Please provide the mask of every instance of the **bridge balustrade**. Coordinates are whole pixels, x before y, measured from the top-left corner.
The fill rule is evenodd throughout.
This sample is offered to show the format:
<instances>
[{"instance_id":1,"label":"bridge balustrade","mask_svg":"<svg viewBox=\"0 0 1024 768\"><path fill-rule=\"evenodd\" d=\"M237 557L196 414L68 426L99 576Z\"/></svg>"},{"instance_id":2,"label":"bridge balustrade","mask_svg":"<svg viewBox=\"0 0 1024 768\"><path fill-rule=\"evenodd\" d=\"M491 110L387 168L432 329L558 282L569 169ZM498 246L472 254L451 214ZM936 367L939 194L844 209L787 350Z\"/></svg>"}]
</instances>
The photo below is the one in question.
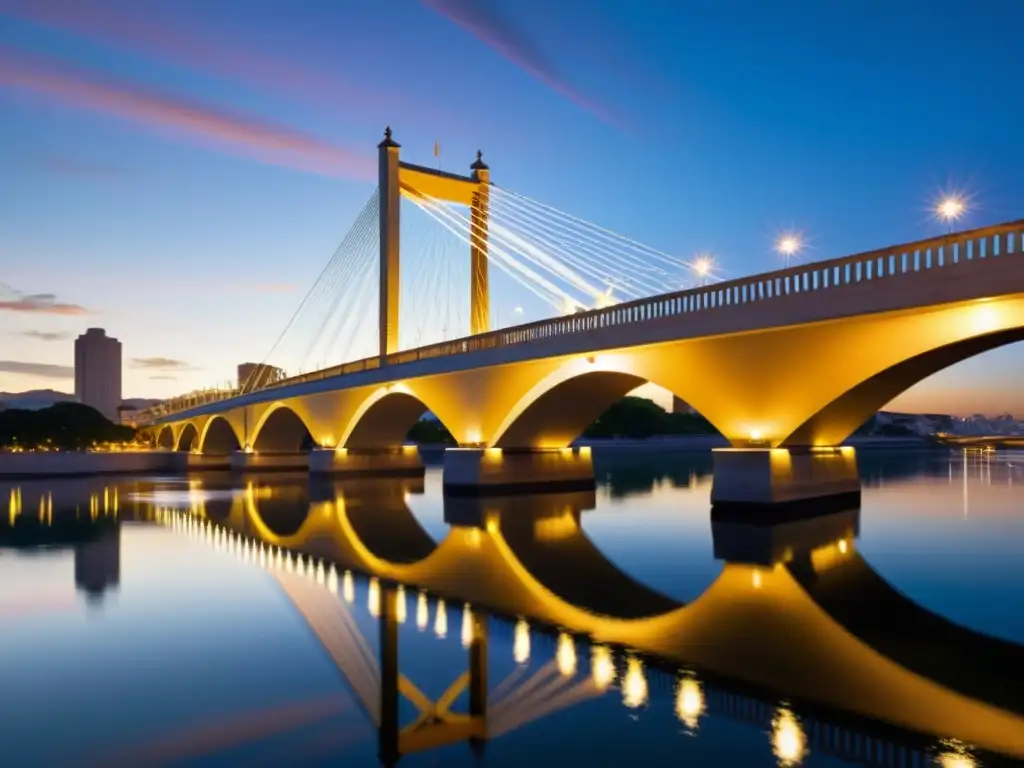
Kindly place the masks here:
<instances>
[{"instance_id":1,"label":"bridge balustrade","mask_svg":"<svg viewBox=\"0 0 1024 768\"><path fill-rule=\"evenodd\" d=\"M1024 219L1013 222L961 232L780 270L637 300L398 352L384 358L383 365L394 365L522 344L601 329L643 323L669 317L780 299L796 294L816 293L891 277L936 270L967 262L982 265L986 260L1020 255L1024 245ZM374 369L382 365L381 357L376 356L276 381L263 387L262 391Z\"/></svg>"}]
</instances>

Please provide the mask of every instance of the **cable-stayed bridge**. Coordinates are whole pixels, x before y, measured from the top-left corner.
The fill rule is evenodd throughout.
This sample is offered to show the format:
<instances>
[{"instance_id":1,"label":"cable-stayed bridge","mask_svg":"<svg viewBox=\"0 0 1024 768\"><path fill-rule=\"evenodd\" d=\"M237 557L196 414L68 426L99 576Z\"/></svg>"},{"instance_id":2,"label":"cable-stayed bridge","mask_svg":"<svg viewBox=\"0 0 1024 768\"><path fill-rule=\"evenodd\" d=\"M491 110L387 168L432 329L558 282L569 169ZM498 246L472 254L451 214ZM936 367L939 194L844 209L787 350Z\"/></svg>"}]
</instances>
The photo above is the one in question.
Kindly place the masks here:
<instances>
[{"instance_id":1,"label":"cable-stayed bridge","mask_svg":"<svg viewBox=\"0 0 1024 768\"><path fill-rule=\"evenodd\" d=\"M643 383L655 382L695 407L733 446L716 452L715 501L767 503L858 493L855 456L842 442L877 410L917 381L975 354L1024 339L1024 220L727 281L711 281L709 261L683 261L495 185L479 153L468 177L403 162L389 129L379 147L379 183L338 250L265 359L241 387L173 400L149 413L160 445L214 456L228 455L236 468L309 465L316 472L402 471L416 468L415 450L401 447L410 428L428 409L443 422L460 446L445 453L446 486L474 491L537 484L584 485L593 481L589 454L570 445L611 403ZM402 200L419 210L433 229L411 236ZM504 288L521 300L502 315L493 298ZM447 254L453 240L459 245L455 259Z\"/></svg>"}]
</instances>

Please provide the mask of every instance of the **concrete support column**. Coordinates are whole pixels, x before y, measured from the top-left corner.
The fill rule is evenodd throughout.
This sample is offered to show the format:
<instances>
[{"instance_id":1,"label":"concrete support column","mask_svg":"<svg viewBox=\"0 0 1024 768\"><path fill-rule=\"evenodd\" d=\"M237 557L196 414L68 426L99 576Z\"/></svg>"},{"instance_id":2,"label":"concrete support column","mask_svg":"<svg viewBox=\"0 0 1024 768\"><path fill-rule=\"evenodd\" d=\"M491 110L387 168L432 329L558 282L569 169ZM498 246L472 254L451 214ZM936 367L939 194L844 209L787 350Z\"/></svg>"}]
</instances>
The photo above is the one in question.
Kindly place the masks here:
<instances>
[{"instance_id":1,"label":"concrete support column","mask_svg":"<svg viewBox=\"0 0 1024 768\"><path fill-rule=\"evenodd\" d=\"M449 448L444 453L443 480L445 493L456 495L495 495L522 492L541 492L557 490L589 490L594 488L595 481L590 448L546 449Z\"/></svg>"},{"instance_id":2,"label":"concrete support column","mask_svg":"<svg viewBox=\"0 0 1024 768\"><path fill-rule=\"evenodd\" d=\"M476 160L471 166L473 179L479 183L478 191L474 195L471 207L470 224L471 282L470 335L484 334L490 330L489 286L488 279L488 230L490 191L490 169L482 160L482 153L478 150Z\"/></svg>"},{"instance_id":3,"label":"concrete support column","mask_svg":"<svg viewBox=\"0 0 1024 768\"><path fill-rule=\"evenodd\" d=\"M385 766L395 766L401 755L399 745L399 706L400 702L399 685L400 674L399 669L398 627L397 618L397 593L395 587L389 584L383 584L381 590L379 625L380 693L380 723L378 735L378 754L381 764Z\"/></svg>"},{"instance_id":4,"label":"concrete support column","mask_svg":"<svg viewBox=\"0 0 1024 768\"><path fill-rule=\"evenodd\" d=\"M380 244L379 353L383 364L385 356L398 351L399 331L399 258L400 251L399 234L400 209L399 154L400 145L392 139L391 128L385 129L385 139L378 145L379 155L379 208Z\"/></svg>"},{"instance_id":5,"label":"concrete support column","mask_svg":"<svg viewBox=\"0 0 1024 768\"><path fill-rule=\"evenodd\" d=\"M860 482L855 451L852 447L830 447L826 448L740 448L723 448L713 450L714 472L711 500L713 505L757 508L802 503L825 499L840 499L859 504Z\"/></svg>"},{"instance_id":6,"label":"concrete support column","mask_svg":"<svg viewBox=\"0 0 1024 768\"><path fill-rule=\"evenodd\" d=\"M346 476L386 477L390 476L415 477L424 475L424 468L417 446L397 446L390 449L314 449L310 455L309 466L310 474L328 474Z\"/></svg>"}]
</instances>

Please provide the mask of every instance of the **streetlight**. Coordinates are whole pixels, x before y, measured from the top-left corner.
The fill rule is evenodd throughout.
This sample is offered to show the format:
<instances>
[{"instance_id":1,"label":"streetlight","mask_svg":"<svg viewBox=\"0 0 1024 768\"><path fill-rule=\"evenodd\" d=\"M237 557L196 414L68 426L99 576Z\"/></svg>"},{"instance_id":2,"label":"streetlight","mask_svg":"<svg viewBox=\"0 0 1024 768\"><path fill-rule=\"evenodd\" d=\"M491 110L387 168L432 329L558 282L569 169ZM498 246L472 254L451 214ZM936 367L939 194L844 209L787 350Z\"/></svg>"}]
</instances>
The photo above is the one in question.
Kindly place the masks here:
<instances>
[{"instance_id":1,"label":"streetlight","mask_svg":"<svg viewBox=\"0 0 1024 768\"><path fill-rule=\"evenodd\" d=\"M791 259L796 255L803 246L802 242L799 235L790 233L780 236L775 245L775 250L784 257L786 268L789 268Z\"/></svg>"},{"instance_id":2,"label":"streetlight","mask_svg":"<svg viewBox=\"0 0 1024 768\"><path fill-rule=\"evenodd\" d=\"M935 209L935 213L937 217L949 225L949 233L952 234L955 222L963 216L966 211L966 204L962 197L954 194L949 194L942 198L937 205Z\"/></svg>"},{"instance_id":3,"label":"streetlight","mask_svg":"<svg viewBox=\"0 0 1024 768\"><path fill-rule=\"evenodd\" d=\"M695 273L701 280L701 286L706 285L708 279L711 275L715 266L713 257L709 255L699 255L692 264L692 268Z\"/></svg>"}]
</instances>

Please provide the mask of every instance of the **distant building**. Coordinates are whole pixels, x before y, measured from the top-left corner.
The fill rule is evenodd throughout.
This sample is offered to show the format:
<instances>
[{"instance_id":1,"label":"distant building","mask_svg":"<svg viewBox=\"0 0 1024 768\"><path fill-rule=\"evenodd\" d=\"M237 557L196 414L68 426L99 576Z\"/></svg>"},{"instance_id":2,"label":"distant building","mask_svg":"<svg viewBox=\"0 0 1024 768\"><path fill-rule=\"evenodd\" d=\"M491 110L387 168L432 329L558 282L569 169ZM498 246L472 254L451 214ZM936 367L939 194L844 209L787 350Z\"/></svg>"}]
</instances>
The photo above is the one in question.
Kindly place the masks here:
<instances>
[{"instance_id":1,"label":"distant building","mask_svg":"<svg viewBox=\"0 0 1024 768\"><path fill-rule=\"evenodd\" d=\"M120 572L120 527L110 530L106 530L93 540L76 544L74 560L75 583L78 590L84 593L90 602L99 602L108 590L119 588Z\"/></svg>"},{"instance_id":2,"label":"distant building","mask_svg":"<svg viewBox=\"0 0 1024 768\"><path fill-rule=\"evenodd\" d=\"M103 328L90 328L82 335L78 337L75 343L75 396L81 403L93 407L111 421L117 423L119 418L118 409L122 402L122 345L118 340L107 336Z\"/></svg>"},{"instance_id":3,"label":"distant building","mask_svg":"<svg viewBox=\"0 0 1024 768\"><path fill-rule=\"evenodd\" d=\"M137 417L140 410L135 406L126 403L118 406L118 423L124 426L128 426L133 428L137 427Z\"/></svg>"},{"instance_id":4,"label":"distant building","mask_svg":"<svg viewBox=\"0 0 1024 768\"><path fill-rule=\"evenodd\" d=\"M250 389L257 389L285 378L284 370L274 366L254 363L243 363L238 366L237 371L238 385L239 389L245 388Z\"/></svg>"}]
</instances>

